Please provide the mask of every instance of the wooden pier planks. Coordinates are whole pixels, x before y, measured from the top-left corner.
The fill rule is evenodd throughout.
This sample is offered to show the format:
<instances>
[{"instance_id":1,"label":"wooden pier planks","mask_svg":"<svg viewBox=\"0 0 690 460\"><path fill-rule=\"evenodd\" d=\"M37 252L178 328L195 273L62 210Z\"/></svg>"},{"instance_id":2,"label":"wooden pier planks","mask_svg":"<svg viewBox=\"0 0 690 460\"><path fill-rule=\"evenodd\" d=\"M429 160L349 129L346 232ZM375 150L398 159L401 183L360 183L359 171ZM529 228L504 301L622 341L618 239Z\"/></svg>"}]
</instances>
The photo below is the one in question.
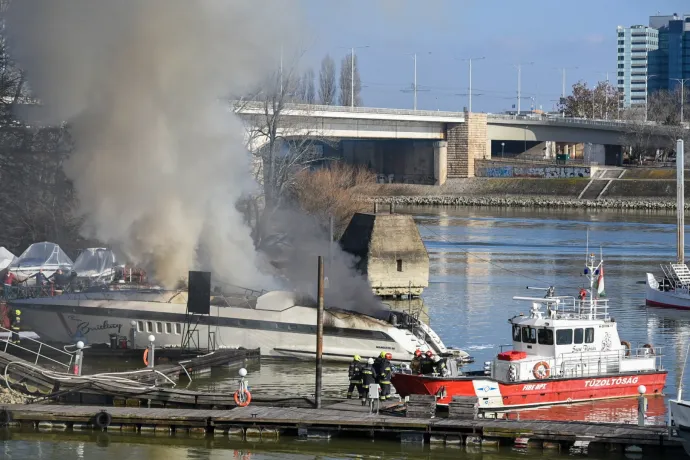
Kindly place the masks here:
<instances>
[{"instance_id":1,"label":"wooden pier planks","mask_svg":"<svg viewBox=\"0 0 690 460\"><path fill-rule=\"evenodd\" d=\"M263 407L251 406L229 410L214 410L80 406L38 405L12 405L0 407L10 411L14 421L33 423L43 421L56 422L89 423L97 412L104 410L111 414L113 424L141 425L164 425L171 426L225 429L233 427L258 427L296 430L303 427L317 428L332 431L358 431L415 432L433 435L477 435L493 438L512 438L527 436L531 439L572 442L584 438L594 442L645 445L673 445L674 441L668 440L666 427L660 426L639 427L632 425L598 424L574 422L489 420L485 419L468 420L439 418L431 419L420 419L371 414L357 409L358 401L347 401L334 408L314 409Z\"/></svg>"}]
</instances>

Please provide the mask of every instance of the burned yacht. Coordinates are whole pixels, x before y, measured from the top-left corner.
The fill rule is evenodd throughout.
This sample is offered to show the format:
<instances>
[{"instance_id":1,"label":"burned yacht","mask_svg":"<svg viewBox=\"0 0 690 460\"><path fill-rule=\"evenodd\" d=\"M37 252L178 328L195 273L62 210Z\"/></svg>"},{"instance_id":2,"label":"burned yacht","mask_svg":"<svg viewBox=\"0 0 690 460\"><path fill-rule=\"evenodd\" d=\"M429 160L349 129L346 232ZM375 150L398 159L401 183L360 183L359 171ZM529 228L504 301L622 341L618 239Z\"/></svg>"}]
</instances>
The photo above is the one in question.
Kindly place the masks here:
<instances>
[{"instance_id":1,"label":"burned yacht","mask_svg":"<svg viewBox=\"0 0 690 460\"><path fill-rule=\"evenodd\" d=\"M187 291L144 290L103 290L99 292L66 293L58 296L12 300L8 303L22 309L22 326L38 333L43 340L66 343L73 343L80 340L90 343L109 343L115 338L128 340L131 346L143 348L148 344L148 335L154 335L157 346L188 346L202 348L234 347L260 348L262 356L304 359L314 359L316 351L316 322L317 310L311 301L292 292L282 291L238 293L212 297L209 315L190 314L187 309ZM391 310L386 311L385 319L380 315L373 316L327 307L325 311L323 353L324 359L332 361L350 361L355 354L365 357L378 355L381 351L390 352L395 362L409 362L417 349L465 361L471 360L468 354L460 350L447 348L436 333L427 325L408 313Z\"/></svg>"}]
</instances>

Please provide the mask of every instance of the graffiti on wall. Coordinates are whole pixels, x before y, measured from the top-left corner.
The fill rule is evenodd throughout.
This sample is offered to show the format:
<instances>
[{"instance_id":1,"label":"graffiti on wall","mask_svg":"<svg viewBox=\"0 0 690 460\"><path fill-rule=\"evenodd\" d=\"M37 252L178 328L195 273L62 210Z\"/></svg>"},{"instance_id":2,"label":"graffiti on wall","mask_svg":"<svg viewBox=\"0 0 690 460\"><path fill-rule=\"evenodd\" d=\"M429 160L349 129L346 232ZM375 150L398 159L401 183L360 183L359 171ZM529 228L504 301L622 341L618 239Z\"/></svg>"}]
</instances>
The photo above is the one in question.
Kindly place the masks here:
<instances>
[{"instance_id":1,"label":"graffiti on wall","mask_svg":"<svg viewBox=\"0 0 690 460\"><path fill-rule=\"evenodd\" d=\"M569 167L565 166L541 167L529 167L507 166L491 167L477 168L475 175L479 177L511 177L534 178L590 178L590 167Z\"/></svg>"}]
</instances>

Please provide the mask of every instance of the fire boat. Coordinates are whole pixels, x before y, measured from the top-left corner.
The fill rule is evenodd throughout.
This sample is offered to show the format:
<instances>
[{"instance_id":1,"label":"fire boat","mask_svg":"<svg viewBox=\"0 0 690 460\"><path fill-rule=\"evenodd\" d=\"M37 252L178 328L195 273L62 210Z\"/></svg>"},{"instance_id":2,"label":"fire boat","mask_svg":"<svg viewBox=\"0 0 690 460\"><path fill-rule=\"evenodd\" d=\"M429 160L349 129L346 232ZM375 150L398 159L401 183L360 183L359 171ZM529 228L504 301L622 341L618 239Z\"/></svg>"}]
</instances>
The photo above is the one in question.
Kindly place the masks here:
<instances>
[{"instance_id":1,"label":"fire boat","mask_svg":"<svg viewBox=\"0 0 690 460\"><path fill-rule=\"evenodd\" d=\"M648 344L633 348L629 342L620 340L615 320L609 314L608 300L603 298L603 259L596 266L594 253L588 256L584 273L589 280L589 289L581 289L578 296L556 296L554 288L527 288L546 290L546 297L513 297L514 300L531 302L529 317L521 314L509 319L512 330L512 349L498 353L494 360L485 362L483 370L462 373L450 366L450 375L418 375L402 372L393 375L392 382L399 394L404 397L413 394L436 395L437 404L446 405L456 396L476 399L480 408L521 408L638 396L638 386L645 385L649 396L662 396L667 374L661 364L661 349Z\"/></svg>"}]
</instances>

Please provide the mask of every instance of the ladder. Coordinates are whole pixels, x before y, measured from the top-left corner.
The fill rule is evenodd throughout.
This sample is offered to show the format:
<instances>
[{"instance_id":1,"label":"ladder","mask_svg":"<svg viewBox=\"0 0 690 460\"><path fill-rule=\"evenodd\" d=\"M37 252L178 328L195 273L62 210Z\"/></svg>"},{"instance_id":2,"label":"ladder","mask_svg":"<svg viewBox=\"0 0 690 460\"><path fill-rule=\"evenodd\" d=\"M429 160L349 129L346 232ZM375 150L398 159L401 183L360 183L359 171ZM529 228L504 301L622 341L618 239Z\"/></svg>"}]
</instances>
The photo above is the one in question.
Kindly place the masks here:
<instances>
[{"instance_id":1,"label":"ladder","mask_svg":"<svg viewBox=\"0 0 690 460\"><path fill-rule=\"evenodd\" d=\"M676 277L680 282L684 286L690 286L690 270L686 264L671 264L671 267Z\"/></svg>"}]
</instances>

